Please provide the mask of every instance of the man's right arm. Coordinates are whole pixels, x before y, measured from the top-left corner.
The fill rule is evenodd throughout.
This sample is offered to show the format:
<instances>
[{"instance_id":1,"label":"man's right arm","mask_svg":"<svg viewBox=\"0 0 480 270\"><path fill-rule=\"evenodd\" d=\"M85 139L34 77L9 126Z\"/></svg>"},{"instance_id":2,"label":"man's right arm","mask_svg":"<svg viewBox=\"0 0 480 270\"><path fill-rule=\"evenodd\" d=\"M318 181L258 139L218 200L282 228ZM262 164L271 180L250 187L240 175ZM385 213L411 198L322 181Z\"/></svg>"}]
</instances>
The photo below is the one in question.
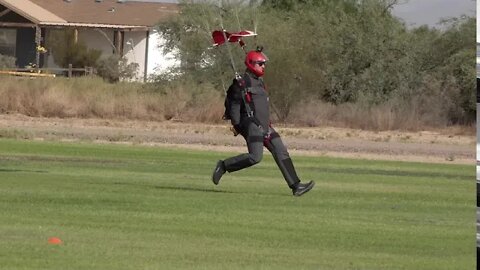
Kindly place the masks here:
<instances>
[{"instance_id":1,"label":"man's right arm","mask_svg":"<svg viewBox=\"0 0 480 270\"><path fill-rule=\"evenodd\" d=\"M231 123L235 130L239 133L240 133L240 129L241 113L240 115L242 100L242 90L240 86L238 85L236 81L232 84L230 91L229 89L228 94L228 98L231 103L230 108Z\"/></svg>"}]
</instances>

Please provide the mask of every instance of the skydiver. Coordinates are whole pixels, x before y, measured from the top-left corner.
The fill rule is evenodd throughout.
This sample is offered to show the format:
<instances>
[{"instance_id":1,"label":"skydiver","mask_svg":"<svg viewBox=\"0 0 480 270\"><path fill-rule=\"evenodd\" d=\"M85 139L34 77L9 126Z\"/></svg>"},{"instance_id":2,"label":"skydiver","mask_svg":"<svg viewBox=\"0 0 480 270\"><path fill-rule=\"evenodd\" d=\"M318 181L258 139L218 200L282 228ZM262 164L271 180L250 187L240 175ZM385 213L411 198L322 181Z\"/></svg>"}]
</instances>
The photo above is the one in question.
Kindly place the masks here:
<instances>
[{"instance_id":1,"label":"skydiver","mask_svg":"<svg viewBox=\"0 0 480 270\"><path fill-rule=\"evenodd\" d=\"M215 168L212 176L212 180L215 185L218 185L221 178L225 172L234 172L249 167L258 163L262 160L264 146L270 151L286 182L294 196L300 196L311 190L314 186L315 182L302 183L297 174L288 152L279 135L272 126L270 122L269 103L268 93L265 88L262 76L264 75L266 63L268 59L261 49L248 52L245 59L246 71L240 78L234 80L227 93L227 100L229 104L226 109L227 119L231 119L232 129L235 136L239 134L243 136L247 145L248 153L243 154L218 161Z\"/></svg>"}]
</instances>

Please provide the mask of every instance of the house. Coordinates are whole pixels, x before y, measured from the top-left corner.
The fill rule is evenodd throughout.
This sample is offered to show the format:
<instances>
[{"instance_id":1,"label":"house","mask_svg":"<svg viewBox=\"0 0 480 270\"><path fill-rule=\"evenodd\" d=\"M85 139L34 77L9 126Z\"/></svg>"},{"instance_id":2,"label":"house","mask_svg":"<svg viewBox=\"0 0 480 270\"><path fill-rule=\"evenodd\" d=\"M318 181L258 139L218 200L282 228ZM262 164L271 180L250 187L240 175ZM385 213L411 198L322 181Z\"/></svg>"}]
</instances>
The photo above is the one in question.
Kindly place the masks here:
<instances>
[{"instance_id":1,"label":"house","mask_svg":"<svg viewBox=\"0 0 480 270\"><path fill-rule=\"evenodd\" d=\"M179 12L178 4L172 3L145 2L121 0L0 0L0 54L17 57L17 67L23 67L31 63L36 63L38 67L51 68L56 66L50 53L42 53L38 48L45 46L49 32L58 29L73 29L75 38L85 43L88 47L101 51L102 58L115 54L126 57L129 63L134 62L139 65L138 80L146 80L149 75L166 68L176 61L171 56L163 55L159 47L164 40L155 30L154 26L163 21L167 20Z\"/></svg>"},{"instance_id":2,"label":"house","mask_svg":"<svg viewBox=\"0 0 480 270\"><path fill-rule=\"evenodd\" d=\"M477 78L480 78L480 44L478 41L476 44L476 70Z\"/></svg>"}]
</instances>

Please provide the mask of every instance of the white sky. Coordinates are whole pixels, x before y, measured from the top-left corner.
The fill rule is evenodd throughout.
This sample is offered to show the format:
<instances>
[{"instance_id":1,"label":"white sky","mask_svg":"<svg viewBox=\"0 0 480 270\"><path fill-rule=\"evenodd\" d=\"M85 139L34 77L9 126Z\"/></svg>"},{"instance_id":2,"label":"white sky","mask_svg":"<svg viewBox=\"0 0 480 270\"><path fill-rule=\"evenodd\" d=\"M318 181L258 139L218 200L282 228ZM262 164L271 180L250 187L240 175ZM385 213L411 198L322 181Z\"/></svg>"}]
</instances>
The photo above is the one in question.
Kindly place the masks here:
<instances>
[{"instance_id":1,"label":"white sky","mask_svg":"<svg viewBox=\"0 0 480 270\"><path fill-rule=\"evenodd\" d=\"M440 27L436 24L443 18L458 17L462 15L475 16L476 13L475 0L401 0L398 2L405 3L395 6L392 13L396 16L404 20L407 26L420 26L425 24L434 27Z\"/></svg>"},{"instance_id":2,"label":"white sky","mask_svg":"<svg viewBox=\"0 0 480 270\"><path fill-rule=\"evenodd\" d=\"M477 23L476 22L477 28L477 42L480 42L480 29L479 27L480 21L478 16L476 17ZM480 12L480 0L478 1L477 2L477 14L479 10Z\"/></svg>"}]
</instances>

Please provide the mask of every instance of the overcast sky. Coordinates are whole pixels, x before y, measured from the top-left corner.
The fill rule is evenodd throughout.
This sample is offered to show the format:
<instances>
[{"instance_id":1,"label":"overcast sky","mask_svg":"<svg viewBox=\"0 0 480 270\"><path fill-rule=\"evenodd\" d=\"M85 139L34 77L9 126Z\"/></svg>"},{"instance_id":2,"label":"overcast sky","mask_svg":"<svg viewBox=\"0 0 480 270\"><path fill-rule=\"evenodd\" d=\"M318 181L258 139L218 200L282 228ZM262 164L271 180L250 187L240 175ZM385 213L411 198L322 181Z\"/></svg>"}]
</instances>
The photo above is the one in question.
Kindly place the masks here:
<instances>
[{"instance_id":1,"label":"overcast sky","mask_svg":"<svg viewBox=\"0 0 480 270\"><path fill-rule=\"evenodd\" d=\"M478 16L476 17L477 23L476 22L477 28L477 42L480 42L480 30L479 26L480 24L480 20ZM477 2L477 12L480 11L480 0L478 1Z\"/></svg>"},{"instance_id":2,"label":"overcast sky","mask_svg":"<svg viewBox=\"0 0 480 270\"><path fill-rule=\"evenodd\" d=\"M426 24L430 26L437 27L437 23L443 18L458 17L462 15L475 16L476 12L476 1L468 0L400 0L399 2L406 4L400 4L394 7L393 12L394 15L404 20L408 26L418 26Z\"/></svg>"}]
</instances>

